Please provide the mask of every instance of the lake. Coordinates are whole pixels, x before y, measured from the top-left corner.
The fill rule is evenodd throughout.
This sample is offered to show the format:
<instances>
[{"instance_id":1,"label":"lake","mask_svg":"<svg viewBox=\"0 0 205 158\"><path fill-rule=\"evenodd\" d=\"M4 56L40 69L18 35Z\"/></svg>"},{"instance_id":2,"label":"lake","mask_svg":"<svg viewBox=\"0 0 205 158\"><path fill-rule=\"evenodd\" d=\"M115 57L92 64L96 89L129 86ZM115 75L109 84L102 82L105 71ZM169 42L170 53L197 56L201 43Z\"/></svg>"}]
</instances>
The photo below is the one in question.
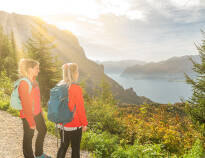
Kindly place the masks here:
<instances>
[{"instance_id":1,"label":"lake","mask_svg":"<svg viewBox=\"0 0 205 158\"><path fill-rule=\"evenodd\" d=\"M107 75L113 79L126 89L132 87L138 96L144 96L150 99L155 102L162 103L173 103L180 102L180 98L187 99L192 96L192 90L191 85L186 84L186 82L182 80L178 81L170 81L163 79L165 80L160 79L160 80L141 79L136 80L131 78L124 78L117 74L108 74L107 72Z\"/></svg>"}]
</instances>

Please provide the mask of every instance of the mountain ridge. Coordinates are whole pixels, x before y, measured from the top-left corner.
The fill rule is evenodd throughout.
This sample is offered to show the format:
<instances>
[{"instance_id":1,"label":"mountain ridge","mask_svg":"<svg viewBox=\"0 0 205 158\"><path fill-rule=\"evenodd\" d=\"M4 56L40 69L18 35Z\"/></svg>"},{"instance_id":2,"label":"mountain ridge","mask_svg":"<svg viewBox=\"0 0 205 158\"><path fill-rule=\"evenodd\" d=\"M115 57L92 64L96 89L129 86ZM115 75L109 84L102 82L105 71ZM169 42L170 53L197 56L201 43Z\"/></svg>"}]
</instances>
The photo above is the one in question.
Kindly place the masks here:
<instances>
[{"instance_id":1,"label":"mountain ridge","mask_svg":"<svg viewBox=\"0 0 205 158\"><path fill-rule=\"evenodd\" d=\"M103 62L98 61L96 62L103 65L104 67L105 74L106 73L118 74L122 72L128 67L133 66L137 64L142 65L146 64L146 62L139 60L133 60L129 59L131 60L127 60L111 61L101 61Z\"/></svg>"},{"instance_id":2,"label":"mountain ridge","mask_svg":"<svg viewBox=\"0 0 205 158\"><path fill-rule=\"evenodd\" d=\"M31 29L36 29L34 30L40 31L40 25L43 25L47 29L47 33L55 39L55 43L57 47L53 49L53 53L59 56L59 58L63 63L68 62L76 62L79 66L80 76L79 80L81 81L86 80L86 85L87 85L86 89L90 95L94 94L94 88L103 80L109 83L113 94L116 99L120 101L120 103L137 104L141 104L144 102L152 102L148 98L140 97L131 89L125 89L105 74L104 73L104 67L87 58L85 53L76 36L69 31L61 30L56 27L56 26L46 23L38 17L25 15L21 15L14 13L8 13L0 10L0 24L3 28L6 33L9 34L13 31L16 42L20 49L23 49L22 43L25 43L28 38L31 37Z\"/></svg>"},{"instance_id":3,"label":"mountain ridge","mask_svg":"<svg viewBox=\"0 0 205 158\"><path fill-rule=\"evenodd\" d=\"M191 63L190 58L197 62L200 62L200 58L199 55L186 55L184 56L178 57L174 57L158 62L151 62L144 65L136 65L126 68L121 74L122 77L131 76L138 79L141 78L151 79L158 78L169 78L171 77L172 79L177 78L182 78L184 75L184 73L190 74L194 74L194 72L192 70L193 66L192 65L192 61Z\"/></svg>"}]
</instances>

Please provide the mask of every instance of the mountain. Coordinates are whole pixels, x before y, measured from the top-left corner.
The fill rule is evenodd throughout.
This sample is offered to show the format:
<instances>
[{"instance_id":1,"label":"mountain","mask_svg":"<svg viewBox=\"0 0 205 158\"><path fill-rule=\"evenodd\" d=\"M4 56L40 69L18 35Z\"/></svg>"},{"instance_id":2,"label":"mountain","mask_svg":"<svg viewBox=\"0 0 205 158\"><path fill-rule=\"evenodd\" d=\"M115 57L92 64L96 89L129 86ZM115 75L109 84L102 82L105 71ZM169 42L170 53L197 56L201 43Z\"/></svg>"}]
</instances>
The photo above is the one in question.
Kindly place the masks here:
<instances>
[{"instance_id":1,"label":"mountain","mask_svg":"<svg viewBox=\"0 0 205 158\"><path fill-rule=\"evenodd\" d=\"M120 101L120 103L137 104L141 104L145 101L150 101L149 99L142 97L137 96L133 89L125 89L116 82L104 74L104 66L97 64L93 61L92 61L87 58L83 49L80 45L78 40L75 35L68 31L58 29L56 26L47 24L44 21L37 17L24 15L15 14L15 13L10 14L6 12L0 11L0 24L3 28L5 32L9 34L13 31L16 42L19 48L23 48L22 45L30 36L31 38L31 33L32 29L39 31L43 31L40 26L42 26L47 29L48 35L53 37L55 41L55 45L57 46L53 51L54 54L58 55L59 59L64 63L69 62L76 62L79 66L80 76L79 80L82 81L86 80L86 89L91 96L94 92L94 88L103 80L109 83L112 91L116 99Z\"/></svg>"},{"instance_id":2,"label":"mountain","mask_svg":"<svg viewBox=\"0 0 205 158\"><path fill-rule=\"evenodd\" d=\"M147 63L146 62L138 60L122 60L120 61L105 61L103 62L97 61L97 63L102 64L104 67L104 72L106 73L119 74L123 72L126 68L133 66L137 64L139 65L143 65Z\"/></svg>"},{"instance_id":3,"label":"mountain","mask_svg":"<svg viewBox=\"0 0 205 158\"><path fill-rule=\"evenodd\" d=\"M148 63L144 65L136 65L125 69L121 75L123 77L131 76L137 79L167 79L171 80L180 79L184 78L184 73L191 74L189 75L194 75L194 73L192 70L192 63L190 60L191 57L195 62L200 62L200 57L197 55L190 55L192 56L173 57L167 60L159 62L153 63L155 62Z\"/></svg>"}]
</instances>

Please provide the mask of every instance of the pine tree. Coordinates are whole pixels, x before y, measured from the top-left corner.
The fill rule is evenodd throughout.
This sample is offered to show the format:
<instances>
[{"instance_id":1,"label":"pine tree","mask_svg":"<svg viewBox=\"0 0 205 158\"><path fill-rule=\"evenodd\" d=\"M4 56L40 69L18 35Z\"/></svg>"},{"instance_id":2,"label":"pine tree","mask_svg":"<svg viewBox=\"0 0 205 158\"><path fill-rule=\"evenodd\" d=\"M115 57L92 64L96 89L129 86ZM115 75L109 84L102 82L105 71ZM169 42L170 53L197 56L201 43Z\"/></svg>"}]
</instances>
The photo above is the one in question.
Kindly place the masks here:
<instances>
[{"instance_id":1,"label":"pine tree","mask_svg":"<svg viewBox=\"0 0 205 158\"><path fill-rule=\"evenodd\" d=\"M11 32L10 41L10 61L9 59L10 63L9 61L10 65L10 70L13 70L9 73L11 73L11 76L10 76L12 80L16 80L18 77L17 69L18 65L18 57L17 59L18 53L19 53L17 48L15 39L13 31Z\"/></svg>"},{"instance_id":2,"label":"pine tree","mask_svg":"<svg viewBox=\"0 0 205 158\"><path fill-rule=\"evenodd\" d=\"M1 25L0 27L0 73L4 71L6 72L7 76L11 78L12 82L13 81L17 79L17 57L16 59L17 53L16 46L14 36L12 32L11 37L10 36L5 34ZM14 48L15 46L15 50Z\"/></svg>"},{"instance_id":3,"label":"pine tree","mask_svg":"<svg viewBox=\"0 0 205 158\"><path fill-rule=\"evenodd\" d=\"M60 68L60 64L57 58L58 57L53 55L51 50L55 48L54 41L54 39L50 36L48 34L45 27L42 25L40 25L39 29L32 29L32 37L28 39L28 40L25 45L25 52L28 57L33 59L39 61L40 65L40 71L38 77L38 81L40 86L41 96L44 105L46 104L49 98L49 91L60 79L61 73Z\"/></svg>"},{"instance_id":4,"label":"pine tree","mask_svg":"<svg viewBox=\"0 0 205 158\"><path fill-rule=\"evenodd\" d=\"M111 88L108 82L106 82L103 78L100 83L98 88L96 90L96 94L97 94L99 99L104 103L113 104L113 105L117 103L117 102L114 97L112 93Z\"/></svg>"},{"instance_id":5,"label":"pine tree","mask_svg":"<svg viewBox=\"0 0 205 158\"><path fill-rule=\"evenodd\" d=\"M191 117L194 122L198 125L203 125L205 122L205 32L202 31L203 39L201 44L197 45L196 46L197 50L198 50L201 61L200 63L195 62L193 59L189 59L192 61L193 65L193 72L194 70L197 74L196 78L194 79L190 78L187 74L185 74L186 80L188 84L192 85L192 89L193 93L192 97L188 100L187 109L187 110ZM205 135L205 130L204 133Z\"/></svg>"}]
</instances>

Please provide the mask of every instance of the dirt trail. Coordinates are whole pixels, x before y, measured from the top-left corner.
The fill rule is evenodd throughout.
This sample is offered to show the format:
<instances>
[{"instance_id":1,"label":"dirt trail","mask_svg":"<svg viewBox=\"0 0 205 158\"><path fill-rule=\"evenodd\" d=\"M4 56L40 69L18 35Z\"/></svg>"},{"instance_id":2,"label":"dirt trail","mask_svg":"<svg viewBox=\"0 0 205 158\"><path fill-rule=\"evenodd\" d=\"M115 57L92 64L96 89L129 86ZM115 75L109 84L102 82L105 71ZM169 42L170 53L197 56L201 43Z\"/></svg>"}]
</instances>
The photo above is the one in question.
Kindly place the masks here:
<instances>
[{"instance_id":1,"label":"dirt trail","mask_svg":"<svg viewBox=\"0 0 205 158\"><path fill-rule=\"evenodd\" d=\"M4 111L1 111L0 109L0 158L23 158L22 145L23 132L22 123L21 119L19 117L15 117L11 115ZM45 139L44 148L44 152L47 154L52 156L52 158L56 158L57 148L57 142L56 137L53 136L49 134L47 134ZM89 153L85 151L81 151L81 158L91 158L91 156L89 156ZM66 158L70 158L70 148L69 151L67 153ZM35 142L36 134L38 132L35 132L35 135L33 139L33 143Z\"/></svg>"}]
</instances>

